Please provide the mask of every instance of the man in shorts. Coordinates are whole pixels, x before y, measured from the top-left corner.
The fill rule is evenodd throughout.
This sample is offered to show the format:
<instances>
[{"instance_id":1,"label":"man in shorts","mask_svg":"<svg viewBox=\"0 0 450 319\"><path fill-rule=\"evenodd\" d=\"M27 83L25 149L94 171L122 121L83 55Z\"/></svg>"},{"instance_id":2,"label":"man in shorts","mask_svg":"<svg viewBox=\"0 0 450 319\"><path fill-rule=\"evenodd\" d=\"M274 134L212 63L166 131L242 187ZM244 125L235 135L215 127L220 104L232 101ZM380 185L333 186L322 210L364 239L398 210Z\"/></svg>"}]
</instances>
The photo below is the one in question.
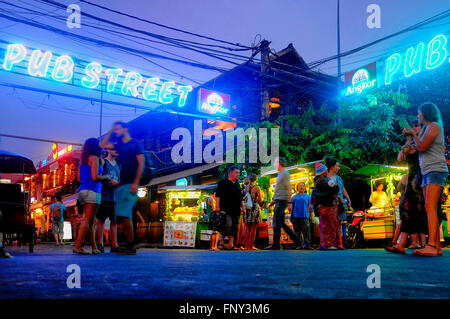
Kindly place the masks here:
<instances>
[{"instance_id":1,"label":"man in shorts","mask_svg":"<svg viewBox=\"0 0 450 319\"><path fill-rule=\"evenodd\" d=\"M118 155L116 149L107 149L108 154L105 160L103 175L107 175L111 181L102 183L102 188L101 203L99 211L96 217L97 219L97 239L99 250L104 254L104 246L103 242L104 234L104 228L106 219L109 218L110 222L111 244L111 253L115 253L118 252L117 234L117 227L115 217L115 197L114 195L115 189L118 184L120 172L118 164L115 159L116 159Z\"/></svg>"},{"instance_id":2,"label":"man in shorts","mask_svg":"<svg viewBox=\"0 0 450 319\"><path fill-rule=\"evenodd\" d=\"M129 136L127 124L119 121L114 123L112 129L108 132L100 143L100 147L107 149L115 148L118 153L118 159L120 170L120 180L119 185L115 191L115 197L116 201L115 208L115 212L118 224L123 224L127 243L125 247L120 247L117 254L126 255L132 255L136 254L136 250L134 240L134 234L132 220L133 209L138 199L137 192L144 165L144 150L142 142ZM113 145L109 141L113 132L117 140L117 144Z\"/></svg>"},{"instance_id":3,"label":"man in shorts","mask_svg":"<svg viewBox=\"0 0 450 319\"><path fill-rule=\"evenodd\" d=\"M63 245L64 225L64 220L63 215L66 208L64 204L62 204L61 200L61 196L55 196L57 197L53 197L53 202L50 207L51 218L52 222L52 232L55 238L56 244L57 246L62 245Z\"/></svg>"}]
</instances>

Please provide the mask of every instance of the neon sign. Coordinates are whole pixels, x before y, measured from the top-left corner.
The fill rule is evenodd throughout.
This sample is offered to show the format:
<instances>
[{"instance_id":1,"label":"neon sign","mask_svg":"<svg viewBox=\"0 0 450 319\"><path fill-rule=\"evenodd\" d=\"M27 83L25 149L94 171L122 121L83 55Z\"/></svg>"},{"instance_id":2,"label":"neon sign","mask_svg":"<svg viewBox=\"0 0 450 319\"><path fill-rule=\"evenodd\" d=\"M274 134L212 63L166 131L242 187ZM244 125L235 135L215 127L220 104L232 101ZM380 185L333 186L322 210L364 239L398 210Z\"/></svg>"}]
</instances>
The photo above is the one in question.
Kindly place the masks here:
<instances>
[{"instance_id":1,"label":"neon sign","mask_svg":"<svg viewBox=\"0 0 450 319\"><path fill-rule=\"evenodd\" d=\"M395 80L401 78L408 78L415 74L419 73L425 69L431 70L439 67L447 60L448 56L447 44L448 40L445 35L436 35L425 47L425 43L420 43L414 47L410 47L403 55L397 52L388 57L385 62L384 84L389 85Z\"/></svg>"},{"instance_id":2,"label":"neon sign","mask_svg":"<svg viewBox=\"0 0 450 319\"><path fill-rule=\"evenodd\" d=\"M90 89L95 89L100 86L101 79L105 79L106 87L106 91L110 93L119 93L124 96L130 96L157 103L166 104L172 104L177 97L179 107L184 107L189 94L192 90L192 86L186 85L179 85L172 81L162 81L157 77L152 77L144 78L140 73L132 71L126 72L119 68L106 68L97 62L93 62L82 65L83 69L83 75L81 76L74 72L75 67L80 66L75 63L73 58L67 55L54 56L52 52L48 51L44 52L37 50L29 51L23 44L9 44L4 57L2 67L8 71L12 71L15 67L26 63L27 74L33 77L42 78L50 78L58 82L65 82L80 83L82 87Z\"/></svg>"},{"instance_id":3,"label":"neon sign","mask_svg":"<svg viewBox=\"0 0 450 319\"><path fill-rule=\"evenodd\" d=\"M199 111L210 114L223 116L228 115L230 106L230 97L229 95L216 92L201 88L199 91L199 96L198 107Z\"/></svg>"},{"instance_id":4,"label":"neon sign","mask_svg":"<svg viewBox=\"0 0 450 319\"><path fill-rule=\"evenodd\" d=\"M184 178L176 180L176 186L187 186L188 184L188 182L186 178Z\"/></svg>"},{"instance_id":5,"label":"neon sign","mask_svg":"<svg viewBox=\"0 0 450 319\"><path fill-rule=\"evenodd\" d=\"M359 94L367 89L376 87L376 64L375 62L361 68L351 72L345 74L345 79L346 89L342 91L342 95L346 96L350 96L355 94Z\"/></svg>"},{"instance_id":6,"label":"neon sign","mask_svg":"<svg viewBox=\"0 0 450 319\"><path fill-rule=\"evenodd\" d=\"M40 165L40 167L42 167L55 161L59 158L73 150L73 145L70 145L65 148L58 150L58 148L57 144L53 144L52 148L52 152L50 156L42 161Z\"/></svg>"}]
</instances>

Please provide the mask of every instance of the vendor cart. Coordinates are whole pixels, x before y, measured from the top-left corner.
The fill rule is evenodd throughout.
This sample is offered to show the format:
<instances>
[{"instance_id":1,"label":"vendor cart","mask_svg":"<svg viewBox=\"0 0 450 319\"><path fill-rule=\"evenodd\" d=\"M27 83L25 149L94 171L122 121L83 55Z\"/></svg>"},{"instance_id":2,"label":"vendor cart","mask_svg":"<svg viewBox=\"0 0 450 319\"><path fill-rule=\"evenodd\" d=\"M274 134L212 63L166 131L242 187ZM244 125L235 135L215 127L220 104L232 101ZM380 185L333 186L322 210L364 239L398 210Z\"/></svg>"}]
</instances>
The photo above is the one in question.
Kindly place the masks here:
<instances>
[{"instance_id":1,"label":"vendor cart","mask_svg":"<svg viewBox=\"0 0 450 319\"><path fill-rule=\"evenodd\" d=\"M383 181L387 186L385 190L391 204L390 206L382 207L377 207L373 206L366 210L364 220L361 224L361 229L364 235L364 241L377 240L390 241L394 236L396 225L398 225L400 219L399 215L399 203L400 195L397 191L397 186L403 175L407 173L408 168L406 167L377 164L369 164L354 172L354 174L368 177L371 187L372 193L375 189L375 183L378 181Z\"/></svg>"},{"instance_id":2,"label":"vendor cart","mask_svg":"<svg viewBox=\"0 0 450 319\"><path fill-rule=\"evenodd\" d=\"M164 237L163 244L167 247L185 247L194 248L199 243L202 238L205 241L209 241L207 220L208 216L205 215L206 206L205 202L210 193L216 188L216 185L193 185L189 186L168 186L158 189L166 193L166 212L164 218Z\"/></svg>"},{"instance_id":3,"label":"vendor cart","mask_svg":"<svg viewBox=\"0 0 450 319\"><path fill-rule=\"evenodd\" d=\"M2 183L0 183L0 231L5 235L4 240L10 241L17 240L18 245L29 244L29 251L33 253L34 245L34 223L29 214L29 205L28 194L23 191L23 185L19 182L24 182L27 175L36 173L36 171L32 161L24 156L7 151L0 150L0 171L2 175ZM14 183L12 179L6 180L5 176L12 176L17 175L21 177Z\"/></svg>"}]
</instances>

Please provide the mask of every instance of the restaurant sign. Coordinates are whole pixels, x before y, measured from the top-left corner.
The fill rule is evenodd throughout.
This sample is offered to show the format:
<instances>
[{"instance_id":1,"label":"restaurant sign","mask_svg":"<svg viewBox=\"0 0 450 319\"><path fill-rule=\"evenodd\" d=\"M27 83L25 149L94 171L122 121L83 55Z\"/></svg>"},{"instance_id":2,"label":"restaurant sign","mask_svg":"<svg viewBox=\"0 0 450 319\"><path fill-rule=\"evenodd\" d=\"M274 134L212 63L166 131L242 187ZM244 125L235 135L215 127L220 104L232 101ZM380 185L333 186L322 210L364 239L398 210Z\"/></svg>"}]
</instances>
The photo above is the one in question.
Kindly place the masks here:
<instances>
[{"instance_id":1,"label":"restaurant sign","mask_svg":"<svg viewBox=\"0 0 450 319\"><path fill-rule=\"evenodd\" d=\"M25 75L37 78L52 80L62 83L69 83L73 85L90 89L98 89L104 81L107 93L116 94L122 96L128 96L160 104L170 104L177 100L177 105L181 107L185 106L188 95L192 90L192 86L186 85L178 84L173 81L164 81L155 76L145 77L140 72L130 71L124 71L123 69L114 67L106 67L98 62L91 62L73 58L68 55L56 55L49 51L44 52L38 49L32 50L21 44L8 44L3 58L2 69L16 74Z\"/></svg>"}]
</instances>

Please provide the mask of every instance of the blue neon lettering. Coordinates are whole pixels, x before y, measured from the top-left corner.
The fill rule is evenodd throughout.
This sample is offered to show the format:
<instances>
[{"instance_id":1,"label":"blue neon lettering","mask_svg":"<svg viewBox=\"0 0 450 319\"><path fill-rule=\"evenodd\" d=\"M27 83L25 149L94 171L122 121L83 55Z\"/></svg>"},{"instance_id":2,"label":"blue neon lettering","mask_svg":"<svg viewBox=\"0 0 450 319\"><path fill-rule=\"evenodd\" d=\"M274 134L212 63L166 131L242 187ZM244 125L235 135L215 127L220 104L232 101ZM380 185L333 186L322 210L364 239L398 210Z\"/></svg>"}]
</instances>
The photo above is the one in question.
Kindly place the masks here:
<instances>
[{"instance_id":1,"label":"blue neon lettering","mask_svg":"<svg viewBox=\"0 0 450 319\"><path fill-rule=\"evenodd\" d=\"M172 91L175 86L175 82L171 81L172 82L166 82L163 84L159 94L159 101L164 104L169 104L173 102Z\"/></svg>"},{"instance_id":2,"label":"blue neon lettering","mask_svg":"<svg viewBox=\"0 0 450 319\"><path fill-rule=\"evenodd\" d=\"M400 54L396 53L392 54L387 60L386 65L385 84L387 85L391 83L392 83L392 79L394 75L398 70L400 66L401 62L401 58Z\"/></svg>"},{"instance_id":3,"label":"blue neon lettering","mask_svg":"<svg viewBox=\"0 0 450 319\"><path fill-rule=\"evenodd\" d=\"M18 63L22 61L26 57L27 51L27 50L23 45L19 44L11 44L7 46L7 50L4 61L3 66L4 70L11 70L13 65Z\"/></svg>"},{"instance_id":4,"label":"blue neon lettering","mask_svg":"<svg viewBox=\"0 0 450 319\"><path fill-rule=\"evenodd\" d=\"M39 50L34 50L31 55L28 65L28 72L31 76L44 77L47 75L48 69L51 61L52 55L52 53L48 51L44 53Z\"/></svg>"},{"instance_id":5,"label":"blue neon lettering","mask_svg":"<svg viewBox=\"0 0 450 319\"><path fill-rule=\"evenodd\" d=\"M66 55L62 55L64 56L59 56L56 60L52 75L52 78L57 81L62 82L67 82L71 79L73 75L74 63L71 57L70 57Z\"/></svg>"},{"instance_id":6,"label":"blue neon lettering","mask_svg":"<svg viewBox=\"0 0 450 319\"><path fill-rule=\"evenodd\" d=\"M150 101L157 100L158 98L157 88L156 84L160 84L160 79L156 77L151 77L153 78L148 78L144 86L142 93L143 98Z\"/></svg>"},{"instance_id":7,"label":"blue neon lettering","mask_svg":"<svg viewBox=\"0 0 450 319\"><path fill-rule=\"evenodd\" d=\"M130 92L132 96L137 97L139 94L137 87L141 85L142 81L142 75L136 72L128 72L126 75L125 79L122 86L122 94L127 95L129 91Z\"/></svg>"},{"instance_id":8,"label":"blue neon lettering","mask_svg":"<svg viewBox=\"0 0 450 319\"><path fill-rule=\"evenodd\" d=\"M179 86L177 90L180 92L180 98L179 96L178 106L181 107L185 106L188 94L193 90L192 86Z\"/></svg>"},{"instance_id":9,"label":"blue neon lettering","mask_svg":"<svg viewBox=\"0 0 450 319\"><path fill-rule=\"evenodd\" d=\"M107 85L107 91L110 92L114 91L118 80L118 77L123 74L123 70L121 69L109 69L104 73L106 74L108 78Z\"/></svg>"},{"instance_id":10,"label":"blue neon lettering","mask_svg":"<svg viewBox=\"0 0 450 319\"><path fill-rule=\"evenodd\" d=\"M405 77L409 77L413 74L415 73L419 73L421 70L422 59L423 53L424 44L423 43L419 43L414 51L414 47L412 47L407 50L405 62L404 67L404 73Z\"/></svg>"},{"instance_id":11,"label":"blue neon lettering","mask_svg":"<svg viewBox=\"0 0 450 319\"><path fill-rule=\"evenodd\" d=\"M447 39L444 35L438 35L429 42L428 48L426 64L426 68L429 69L433 69L441 65L444 61L447 56L447 51L446 47ZM435 45L437 42L437 48Z\"/></svg>"},{"instance_id":12,"label":"blue neon lettering","mask_svg":"<svg viewBox=\"0 0 450 319\"><path fill-rule=\"evenodd\" d=\"M82 85L86 87L91 89L95 88L99 85L100 79L100 74L102 70L102 65L96 62L93 62L86 65L85 70L86 76L83 76L82 80L81 81Z\"/></svg>"}]
</instances>

